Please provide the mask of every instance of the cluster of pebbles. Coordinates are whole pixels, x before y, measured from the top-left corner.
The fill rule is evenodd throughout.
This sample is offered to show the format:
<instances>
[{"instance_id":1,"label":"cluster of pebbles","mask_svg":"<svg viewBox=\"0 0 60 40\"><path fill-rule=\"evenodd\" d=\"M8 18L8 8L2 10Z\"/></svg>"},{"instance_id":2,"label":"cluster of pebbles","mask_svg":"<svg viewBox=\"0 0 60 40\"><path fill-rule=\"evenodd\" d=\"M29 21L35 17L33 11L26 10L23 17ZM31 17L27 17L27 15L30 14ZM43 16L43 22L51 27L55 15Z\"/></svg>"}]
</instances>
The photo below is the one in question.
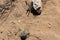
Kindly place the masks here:
<instances>
[{"instance_id":1,"label":"cluster of pebbles","mask_svg":"<svg viewBox=\"0 0 60 40\"><path fill-rule=\"evenodd\" d=\"M14 0L0 0L0 22L1 20L0 24L2 24L7 18L14 6L15 8L15 5L13 3L16 1Z\"/></svg>"},{"instance_id":2,"label":"cluster of pebbles","mask_svg":"<svg viewBox=\"0 0 60 40\"><path fill-rule=\"evenodd\" d=\"M15 0L0 0L0 14L6 13L6 10L9 10L12 6L12 2Z\"/></svg>"}]
</instances>

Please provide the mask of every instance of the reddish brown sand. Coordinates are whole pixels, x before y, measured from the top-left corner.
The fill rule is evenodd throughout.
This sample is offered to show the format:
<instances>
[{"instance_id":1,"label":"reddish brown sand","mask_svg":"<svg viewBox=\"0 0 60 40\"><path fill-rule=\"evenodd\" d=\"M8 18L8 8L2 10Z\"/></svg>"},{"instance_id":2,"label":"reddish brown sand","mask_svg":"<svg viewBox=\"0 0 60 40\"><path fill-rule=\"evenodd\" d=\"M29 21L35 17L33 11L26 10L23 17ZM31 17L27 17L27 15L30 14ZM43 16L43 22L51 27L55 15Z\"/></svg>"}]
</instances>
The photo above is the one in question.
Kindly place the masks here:
<instances>
[{"instance_id":1,"label":"reddish brown sand","mask_svg":"<svg viewBox=\"0 0 60 40\"><path fill-rule=\"evenodd\" d=\"M15 6L11 11L9 11L7 9L8 13L5 15L4 18L3 17L0 19L0 40L22 40L20 39L21 30L25 29L29 31L30 35L34 35L34 36L30 36L29 38L27 38L27 40L39 40L38 38L35 37L39 37L41 40L60 40L60 0L47 0L47 2L44 4L43 10L42 12L41 15L35 16L30 13L29 16L26 15L26 9L27 9L27 7L23 0L17 0L16 2L14 2ZM6 15L9 14L8 16ZM34 37L34 36L36 36ZM7 16L7 17L6 17Z\"/></svg>"}]
</instances>

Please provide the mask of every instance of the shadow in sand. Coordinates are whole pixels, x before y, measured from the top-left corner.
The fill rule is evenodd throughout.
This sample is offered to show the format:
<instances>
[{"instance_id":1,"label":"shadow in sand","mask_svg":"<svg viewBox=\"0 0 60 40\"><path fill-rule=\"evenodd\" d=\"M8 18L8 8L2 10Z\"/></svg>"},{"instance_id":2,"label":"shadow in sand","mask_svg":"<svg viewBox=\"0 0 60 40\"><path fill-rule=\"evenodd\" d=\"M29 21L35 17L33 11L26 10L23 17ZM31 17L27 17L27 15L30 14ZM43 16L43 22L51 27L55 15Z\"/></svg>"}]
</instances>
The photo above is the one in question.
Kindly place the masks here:
<instances>
[{"instance_id":1,"label":"shadow in sand","mask_svg":"<svg viewBox=\"0 0 60 40\"><path fill-rule=\"evenodd\" d=\"M26 40L27 37L26 36L22 36L21 39L22 40Z\"/></svg>"},{"instance_id":2,"label":"shadow in sand","mask_svg":"<svg viewBox=\"0 0 60 40\"><path fill-rule=\"evenodd\" d=\"M34 10L31 10L31 13L35 16L41 15L41 11L39 14L36 10L33 9L35 8L31 8Z\"/></svg>"}]
</instances>

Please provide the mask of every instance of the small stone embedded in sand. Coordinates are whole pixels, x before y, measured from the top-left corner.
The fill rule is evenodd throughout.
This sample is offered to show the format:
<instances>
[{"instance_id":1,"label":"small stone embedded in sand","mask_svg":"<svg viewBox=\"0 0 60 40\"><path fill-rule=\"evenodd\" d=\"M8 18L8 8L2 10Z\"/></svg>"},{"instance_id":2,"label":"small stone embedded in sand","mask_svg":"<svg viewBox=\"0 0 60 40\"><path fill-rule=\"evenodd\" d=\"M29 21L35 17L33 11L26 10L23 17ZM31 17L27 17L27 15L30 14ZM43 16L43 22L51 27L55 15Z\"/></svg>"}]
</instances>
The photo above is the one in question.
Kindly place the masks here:
<instances>
[{"instance_id":1,"label":"small stone embedded in sand","mask_svg":"<svg viewBox=\"0 0 60 40\"><path fill-rule=\"evenodd\" d=\"M0 32L2 34L4 32Z\"/></svg>"},{"instance_id":2,"label":"small stone embedded in sand","mask_svg":"<svg viewBox=\"0 0 60 40\"><path fill-rule=\"evenodd\" d=\"M22 30L21 36L20 34L21 40L26 40L26 39L29 34L25 29L23 32Z\"/></svg>"},{"instance_id":3,"label":"small stone embedded in sand","mask_svg":"<svg viewBox=\"0 0 60 40\"><path fill-rule=\"evenodd\" d=\"M52 27L47 27L50 29Z\"/></svg>"},{"instance_id":4,"label":"small stone embedded in sand","mask_svg":"<svg viewBox=\"0 0 60 40\"><path fill-rule=\"evenodd\" d=\"M14 24L16 23L14 22L10 22Z\"/></svg>"},{"instance_id":5,"label":"small stone embedded in sand","mask_svg":"<svg viewBox=\"0 0 60 40\"><path fill-rule=\"evenodd\" d=\"M10 32L8 35L9 36L11 36Z\"/></svg>"},{"instance_id":6,"label":"small stone embedded in sand","mask_svg":"<svg viewBox=\"0 0 60 40\"><path fill-rule=\"evenodd\" d=\"M17 34L18 33L15 33L15 37Z\"/></svg>"},{"instance_id":7,"label":"small stone embedded in sand","mask_svg":"<svg viewBox=\"0 0 60 40\"><path fill-rule=\"evenodd\" d=\"M0 12L2 12L2 10L4 9L0 8Z\"/></svg>"},{"instance_id":8,"label":"small stone embedded in sand","mask_svg":"<svg viewBox=\"0 0 60 40\"><path fill-rule=\"evenodd\" d=\"M17 16L17 18L23 15L20 15L22 14L17 13L13 15L15 15L16 18Z\"/></svg>"},{"instance_id":9,"label":"small stone embedded in sand","mask_svg":"<svg viewBox=\"0 0 60 40\"><path fill-rule=\"evenodd\" d=\"M3 38L2 40L4 40Z\"/></svg>"},{"instance_id":10,"label":"small stone embedded in sand","mask_svg":"<svg viewBox=\"0 0 60 40\"><path fill-rule=\"evenodd\" d=\"M21 21L22 20L18 20L19 24Z\"/></svg>"},{"instance_id":11,"label":"small stone embedded in sand","mask_svg":"<svg viewBox=\"0 0 60 40\"><path fill-rule=\"evenodd\" d=\"M50 23L47 24L52 25Z\"/></svg>"}]
</instances>

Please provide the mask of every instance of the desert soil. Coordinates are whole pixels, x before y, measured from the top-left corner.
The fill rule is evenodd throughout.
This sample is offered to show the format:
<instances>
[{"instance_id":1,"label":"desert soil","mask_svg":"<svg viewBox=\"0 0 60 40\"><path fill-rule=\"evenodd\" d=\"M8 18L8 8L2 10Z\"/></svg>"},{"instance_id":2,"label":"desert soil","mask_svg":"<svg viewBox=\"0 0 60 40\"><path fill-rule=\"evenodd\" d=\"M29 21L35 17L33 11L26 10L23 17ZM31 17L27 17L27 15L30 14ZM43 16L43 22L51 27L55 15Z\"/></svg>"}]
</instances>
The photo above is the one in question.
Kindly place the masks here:
<instances>
[{"instance_id":1,"label":"desert soil","mask_svg":"<svg viewBox=\"0 0 60 40\"><path fill-rule=\"evenodd\" d=\"M16 0L15 2L12 3L16 6L11 9L10 9L10 11L9 10L7 10L7 13L5 13L5 14L3 13L4 15L2 15L2 17L0 16L1 18L0 18L0 40L22 40L20 39L20 35L22 30L24 30L24 29L27 30L30 33L30 35L33 35L33 36L31 36L25 40L60 40L60 0L45 0L47 2L43 5L43 10L42 12L41 15L35 16L31 13L29 14L29 16L27 16L26 11L27 10L27 7L25 3L24 0ZM2 1L0 1L3 4ZM37 36L38 38L36 38ZM28 0L27 0L28 1ZM38 39L39 38L39 39Z\"/></svg>"}]
</instances>

